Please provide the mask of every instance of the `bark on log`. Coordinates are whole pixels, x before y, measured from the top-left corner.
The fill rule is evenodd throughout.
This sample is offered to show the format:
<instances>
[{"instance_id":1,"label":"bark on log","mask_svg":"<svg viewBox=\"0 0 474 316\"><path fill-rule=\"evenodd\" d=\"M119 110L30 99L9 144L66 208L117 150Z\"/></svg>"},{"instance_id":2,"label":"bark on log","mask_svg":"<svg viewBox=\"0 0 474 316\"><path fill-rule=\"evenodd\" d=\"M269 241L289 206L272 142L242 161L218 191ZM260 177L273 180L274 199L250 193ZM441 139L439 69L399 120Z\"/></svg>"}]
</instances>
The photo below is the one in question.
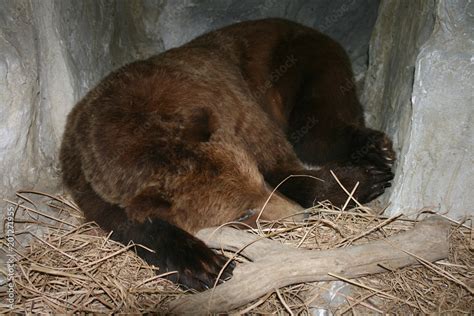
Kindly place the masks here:
<instances>
[{"instance_id":1,"label":"bark on log","mask_svg":"<svg viewBox=\"0 0 474 316\"><path fill-rule=\"evenodd\" d=\"M434 216L420 222L411 230L380 240L370 242L366 244L331 250L321 251L298 249L267 239L262 239L246 232L230 228L214 229L204 229L198 233L198 237L205 241L211 248L237 250L247 245L242 254L254 262L239 264L234 271L232 278L214 289L180 298L171 303L170 308L173 313L183 313L202 314L224 312L240 307L278 288L292 284L306 282L336 280L327 273L332 273L349 278L354 278L386 271L381 265L398 268L418 263L417 259L410 254L415 255L431 262L442 259L447 257L449 249L448 238L450 223L441 217Z\"/></svg>"}]
</instances>

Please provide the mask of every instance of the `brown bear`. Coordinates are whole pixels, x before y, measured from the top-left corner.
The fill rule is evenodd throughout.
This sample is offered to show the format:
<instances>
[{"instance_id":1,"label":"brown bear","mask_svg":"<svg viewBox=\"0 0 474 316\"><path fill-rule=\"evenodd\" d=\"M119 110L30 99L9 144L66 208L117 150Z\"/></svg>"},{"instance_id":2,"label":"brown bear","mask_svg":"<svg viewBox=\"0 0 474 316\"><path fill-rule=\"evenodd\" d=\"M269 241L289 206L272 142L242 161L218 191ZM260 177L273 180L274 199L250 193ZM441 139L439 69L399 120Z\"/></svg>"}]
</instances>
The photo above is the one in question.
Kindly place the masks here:
<instances>
[{"instance_id":1,"label":"brown bear","mask_svg":"<svg viewBox=\"0 0 474 316\"><path fill-rule=\"evenodd\" d=\"M106 231L113 231L112 238L124 243L132 241L154 249L156 254L137 247L138 253L147 261L160 267L161 271L177 270L172 279L187 287L202 290L212 286L225 260L192 235L200 229L238 220L252 223L274 188L290 175L310 175L290 178L278 187L279 194L272 198L262 214L262 218L271 219L287 216L324 199L341 206L348 198L331 174L332 169L345 187L351 188L359 181L355 197L362 203L368 202L383 193L393 177L391 170L394 156L390 140L383 133L365 128L362 108L357 98L350 61L342 47L330 38L313 29L282 19L266 19L238 23L204 35L180 47L169 50L156 56L129 64L107 76L78 103L69 114L60 153L64 184L89 221L95 221ZM231 265L223 274L222 280L231 276Z\"/></svg>"}]
</instances>

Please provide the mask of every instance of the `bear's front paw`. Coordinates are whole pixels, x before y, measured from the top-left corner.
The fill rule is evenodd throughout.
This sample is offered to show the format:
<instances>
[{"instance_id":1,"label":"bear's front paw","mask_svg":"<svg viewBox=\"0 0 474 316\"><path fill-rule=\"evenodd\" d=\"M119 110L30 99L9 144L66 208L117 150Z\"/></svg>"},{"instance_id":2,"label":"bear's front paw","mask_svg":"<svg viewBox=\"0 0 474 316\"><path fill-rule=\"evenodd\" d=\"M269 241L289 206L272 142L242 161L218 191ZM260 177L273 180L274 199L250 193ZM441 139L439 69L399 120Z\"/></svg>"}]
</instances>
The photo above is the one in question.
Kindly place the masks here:
<instances>
[{"instance_id":1,"label":"bear's front paw","mask_svg":"<svg viewBox=\"0 0 474 316\"><path fill-rule=\"evenodd\" d=\"M215 285L219 274L227 262L227 258L214 252L201 241L195 238L186 240L184 244L177 242L169 243L169 247L162 247L158 250L159 266L162 270L169 271L176 271L178 272L167 277L172 281L180 284L187 288L202 291L211 288ZM225 268L216 284L219 284L228 279L232 276L232 272L235 266L234 262L230 262Z\"/></svg>"},{"instance_id":2,"label":"bear's front paw","mask_svg":"<svg viewBox=\"0 0 474 316\"><path fill-rule=\"evenodd\" d=\"M391 181L394 177L394 175L390 169L386 168L380 168L376 166L372 165L366 166L359 166L360 182L358 192L356 195L359 202L362 203L367 203L373 200L381 195L385 192L385 189L391 186Z\"/></svg>"},{"instance_id":3,"label":"bear's front paw","mask_svg":"<svg viewBox=\"0 0 474 316\"><path fill-rule=\"evenodd\" d=\"M366 165L353 165L343 166L332 169L341 184L350 192L359 181L358 187L353 196L357 201L363 204L371 201L384 193L385 189L391 186L391 181L395 175L385 166L382 167L372 164ZM329 180L327 188L326 186L327 197L333 204L339 206L345 203L348 197L334 180ZM354 202L349 204L354 207Z\"/></svg>"},{"instance_id":4,"label":"bear's front paw","mask_svg":"<svg viewBox=\"0 0 474 316\"><path fill-rule=\"evenodd\" d=\"M354 148L350 157L353 164L358 165L372 164L377 166L378 168L391 169L396 159L391 140L389 139L387 135L381 132L369 129L364 129L356 132L353 146Z\"/></svg>"},{"instance_id":5,"label":"bear's front paw","mask_svg":"<svg viewBox=\"0 0 474 316\"><path fill-rule=\"evenodd\" d=\"M146 261L159 267L159 274L175 271L177 271L166 276L166 278L187 288L202 291L213 287L222 269L224 269L217 283L218 284L230 278L236 263L230 262L226 267L227 258L214 252L209 248L202 241L183 230L162 220L154 219L140 226L134 226L133 233L129 235L130 239L142 244L156 251L156 253L137 247L138 254Z\"/></svg>"}]
</instances>

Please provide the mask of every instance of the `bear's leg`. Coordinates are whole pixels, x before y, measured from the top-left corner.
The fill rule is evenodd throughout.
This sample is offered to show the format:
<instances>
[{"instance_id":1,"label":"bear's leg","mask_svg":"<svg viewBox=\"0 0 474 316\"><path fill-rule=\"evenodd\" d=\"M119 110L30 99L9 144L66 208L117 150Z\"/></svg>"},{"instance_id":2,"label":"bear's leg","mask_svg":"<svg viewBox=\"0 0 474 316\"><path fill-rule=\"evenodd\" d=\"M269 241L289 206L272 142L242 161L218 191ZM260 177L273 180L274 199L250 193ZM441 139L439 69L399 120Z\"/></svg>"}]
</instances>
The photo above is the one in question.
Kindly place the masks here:
<instances>
[{"instance_id":1,"label":"bear's leg","mask_svg":"<svg viewBox=\"0 0 474 316\"><path fill-rule=\"evenodd\" d=\"M269 183L275 185L289 175L309 175L325 181L320 181L310 178L298 177L289 180L279 188L281 192L306 207L311 206L313 202L327 199L339 206L346 202L347 196L334 179L330 172L332 170L347 189L351 190L356 183L361 182L354 196L363 204L370 201L383 193L393 177L391 170L395 157L390 140L385 134L365 127L362 107L358 101L349 62L342 50L324 64L320 64L317 58L306 58L301 54L301 69L316 69L310 74L303 77L298 94L289 102L293 105L290 112L286 132L287 138L304 167L299 166L298 163L288 163L274 169L267 176ZM284 95L284 81L279 91ZM295 68L296 75L299 68Z\"/></svg>"},{"instance_id":2,"label":"bear's leg","mask_svg":"<svg viewBox=\"0 0 474 316\"><path fill-rule=\"evenodd\" d=\"M291 159L281 157L282 164L265 172L265 180L274 187L290 175L299 175L288 180L278 188L280 192L305 207L310 207L317 201L329 200L336 206L343 206L348 197L331 174L331 169L345 188L351 190L358 181L359 185L354 196L361 203L368 203L383 193L393 178L391 167L395 159L391 143L387 136L380 132L366 128L360 120L362 113L358 105L350 104L345 108L333 108L328 104L324 104L321 96L315 99L307 96L292 110L287 136L295 152L287 156ZM312 177L302 177L307 174ZM346 117L345 121L340 117ZM296 155L298 159L292 157Z\"/></svg>"},{"instance_id":3,"label":"bear's leg","mask_svg":"<svg viewBox=\"0 0 474 316\"><path fill-rule=\"evenodd\" d=\"M362 165L368 162L388 166L393 162L394 156L389 139L381 133L365 127L363 109L357 97L356 86L349 59L343 48L331 39L317 32L306 29L293 37L289 43L283 41L274 51L272 71L274 71L287 60L289 56L293 56L294 63L276 80L271 94L277 96L269 99L281 100L282 106L276 101L275 108L280 110L287 118L287 124L282 125L287 137L299 159L308 165L316 166L331 162L350 162L357 165Z\"/></svg>"},{"instance_id":4,"label":"bear's leg","mask_svg":"<svg viewBox=\"0 0 474 316\"><path fill-rule=\"evenodd\" d=\"M160 213L166 213L170 205L163 199L155 197L151 198L144 196L140 196L130 205L137 208L134 213L118 205L109 203L99 196L86 180L82 172L80 159L74 144L74 140L64 142L61 152L61 158L63 169L63 181L68 188L74 200L84 213L87 220L94 221L103 229L108 232L113 231L111 238L126 245L132 241L136 244L141 244L157 252L153 253L139 246L135 248L138 254L146 261L159 267L159 273L170 271L178 271L170 275L166 278L192 289L203 290L213 286L218 274L227 261L225 257L215 253L200 240L183 230L167 221L154 216ZM232 262L225 270L221 277L221 281L230 277L233 266ZM67 131L65 137L72 137ZM150 211L151 207L155 211Z\"/></svg>"},{"instance_id":5,"label":"bear's leg","mask_svg":"<svg viewBox=\"0 0 474 316\"><path fill-rule=\"evenodd\" d=\"M280 143L279 151L273 151L273 159L278 162L274 164L265 164L265 161L260 162L260 168L268 184L274 187L278 186L278 191L304 207L310 207L319 201L330 200L335 206L343 206L349 197L337 182L331 173L332 170L343 186L350 191L359 181L359 185L354 196L360 203L367 203L381 195L389 185L394 176L389 167L393 161L393 153L390 142L384 134L357 126L351 127L338 122L332 130L329 126L313 126L314 130L308 127L306 131L306 135L302 135L301 143L300 151L293 150L296 144L286 144L277 139L266 143L271 144ZM292 175L294 175L279 186L283 180ZM302 156L301 150L306 150ZM328 134L319 135L319 132ZM354 205L350 200L350 206Z\"/></svg>"},{"instance_id":6,"label":"bear's leg","mask_svg":"<svg viewBox=\"0 0 474 316\"><path fill-rule=\"evenodd\" d=\"M343 205L348 197L331 174L331 170L346 189L351 190L358 181L360 183L354 196L361 203L367 203L384 193L385 188L389 187L394 175L391 170L395 157L390 140L383 133L360 126L349 125L345 126L341 123L335 123L332 127L325 124L308 129L307 135L301 135L300 143L293 143L297 156L303 163L296 163L284 164L268 173L265 178L272 185L276 185L290 175L300 175L287 181L279 187L279 191L305 207L311 207L316 201L330 200L334 205L339 206ZM312 177L300 177L307 174Z\"/></svg>"},{"instance_id":7,"label":"bear's leg","mask_svg":"<svg viewBox=\"0 0 474 316\"><path fill-rule=\"evenodd\" d=\"M126 245L131 242L143 245L157 252L153 253L139 246L135 247L137 254L147 262L160 268L159 274L170 271L177 271L177 273L169 275L167 278L188 288L203 290L212 287L221 269L227 261L225 257L215 253L200 240L185 231L170 223L157 217L152 217L152 213L141 221L137 218L133 218L121 207L108 203L99 197L87 183L83 182L82 190L72 191L74 199L85 214L88 220L94 221L107 231L113 231L111 238ZM153 206L157 212L166 212L168 202L155 198ZM233 267L233 263L224 270L220 280L230 278ZM150 201L144 201L144 207L150 207ZM133 207L140 207L137 202Z\"/></svg>"},{"instance_id":8,"label":"bear's leg","mask_svg":"<svg viewBox=\"0 0 474 316\"><path fill-rule=\"evenodd\" d=\"M366 203L374 199L382 194L386 188L390 186L390 182L393 178L391 171L383 170L371 165L356 165L345 163L327 163L318 168L306 169L295 164L291 166L287 166L283 165L273 171L266 174L266 179L271 185L275 186L279 185L278 190L283 194L306 208L314 205L318 202L328 200L338 207L343 206L349 197L340 186L330 172L333 172L341 183L347 190L351 191L358 181L359 185L353 196L361 203ZM354 206L353 202L349 200L349 205Z\"/></svg>"},{"instance_id":9,"label":"bear's leg","mask_svg":"<svg viewBox=\"0 0 474 316\"><path fill-rule=\"evenodd\" d=\"M325 183L319 184L309 178L296 178L283 185L280 191L306 207L311 205L311 198L319 201L328 199L337 206L344 204L347 196L334 179L330 172L331 169L347 190L351 190L356 183L360 183L355 195L356 199L363 204L369 202L382 194L385 188L389 187L393 176L391 169L395 159L391 141L384 133L364 127L362 123L354 121L347 123L339 118L340 113L336 112L331 114L329 110L329 105L320 107L321 103L315 103L311 106L295 108L293 115L293 124L297 121L301 122L303 118L319 118L302 130L298 129L298 125L292 125L293 130L289 130L289 140L292 144L299 159L304 163L307 170L299 170L293 167L292 174L308 174L323 179ZM277 179L282 180L283 176L289 174L288 170L283 170L275 173ZM355 114L357 107L348 105L348 113L351 109ZM298 190L298 187L308 188L312 186L317 186L313 189ZM299 131L299 137L290 137Z\"/></svg>"},{"instance_id":10,"label":"bear's leg","mask_svg":"<svg viewBox=\"0 0 474 316\"><path fill-rule=\"evenodd\" d=\"M350 69L345 69L342 63L332 65L331 69L327 71L306 79L290 113L287 132L287 136L297 155L304 163L315 166L330 162L349 162L356 165L374 164L381 168L390 168L394 161L395 157L390 139L384 133L364 127L363 111L356 94L355 87Z\"/></svg>"},{"instance_id":11,"label":"bear's leg","mask_svg":"<svg viewBox=\"0 0 474 316\"><path fill-rule=\"evenodd\" d=\"M336 118L329 118L320 113L316 110L312 111L306 109L297 115L309 117L326 117L321 121L331 120L330 123L315 124L299 130L295 126L287 133L290 135L289 140L292 144L298 157L309 166L320 166L325 164L334 162L365 166L373 165L380 169L390 170L395 160L395 154L393 150L391 142L387 135L382 132L367 128L362 125L348 124ZM299 135L299 137L294 137L294 135Z\"/></svg>"}]
</instances>

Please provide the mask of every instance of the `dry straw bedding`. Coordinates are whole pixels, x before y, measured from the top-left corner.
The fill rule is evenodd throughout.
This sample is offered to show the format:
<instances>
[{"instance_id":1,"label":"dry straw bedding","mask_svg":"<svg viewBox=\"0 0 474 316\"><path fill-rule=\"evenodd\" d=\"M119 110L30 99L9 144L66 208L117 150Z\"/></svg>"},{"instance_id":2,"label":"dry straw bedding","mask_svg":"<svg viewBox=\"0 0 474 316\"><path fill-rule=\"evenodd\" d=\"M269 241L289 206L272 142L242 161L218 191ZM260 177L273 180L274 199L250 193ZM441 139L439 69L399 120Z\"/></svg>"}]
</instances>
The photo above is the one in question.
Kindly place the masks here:
<instances>
[{"instance_id":1,"label":"dry straw bedding","mask_svg":"<svg viewBox=\"0 0 474 316\"><path fill-rule=\"evenodd\" d=\"M14 281L16 302L12 310L5 302L7 296L6 287L2 287L0 313L17 312L30 314L45 313L104 313L119 312L124 313L165 312L169 303L177 297L190 294L156 274L157 269L148 265L134 254L132 245L122 245L111 240L93 223L82 224L81 213L73 203L64 197L41 195L42 203L34 202L32 197L39 194L18 193L18 201L7 201L16 211L16 236L27 242L27 246L19 246L14 249L17 260ZM449 258L432 264L427 263L392 271L387 267L387 272L350 281L337 293L327 291L344 282L320 282L297 284L276 290L250 304L231 312L255 314L287 313L292 314L311 314L315 308L329 308L334 314L421 313L472 313L474 304L473 288L474 284L474 245L471 221L457 223L453 221L451 233ZM272 238L293 246L321 250L344 247L382 238L411 229L416 221L398 217L391 220L375 214L365 207L341 211L328 204L320 204L311 210L309 219L303 223L284 221L263 223L263 234L271 232ZM332 301L326 298L331 294L335 297Z\"/></svg>"}]
</instances>

